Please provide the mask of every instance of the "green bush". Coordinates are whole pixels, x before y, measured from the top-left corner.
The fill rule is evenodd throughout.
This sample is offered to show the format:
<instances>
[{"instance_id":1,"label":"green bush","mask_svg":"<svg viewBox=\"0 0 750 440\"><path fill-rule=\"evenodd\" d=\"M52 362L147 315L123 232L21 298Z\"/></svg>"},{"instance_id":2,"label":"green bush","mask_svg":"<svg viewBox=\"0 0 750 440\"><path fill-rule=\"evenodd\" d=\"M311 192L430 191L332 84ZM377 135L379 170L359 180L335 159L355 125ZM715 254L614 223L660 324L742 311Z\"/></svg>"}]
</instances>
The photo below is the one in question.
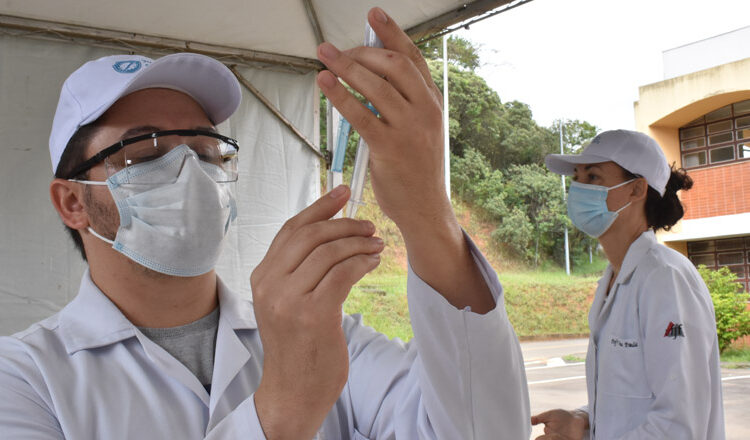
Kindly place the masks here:
<instances>
[{"instance_id":1,"label":"green bush","mask_svg":"<svg viewBox=\"0 0 750 440\"><path fill-rule=\"evenodd\" d=\"M520 208L516 207L503 220L499 227L492 233L492 237L497 244L505 246L524 261L531 262L534 256L534 249L532 245L534 234L532 224L524 212Z\"/></svg>"},{"instance_id":2,"label":"green bush","mask_svg":"<svg viewBox=\"0 0 750 440\"><path fill-rule=\"evenodd\" d=\"M718 270L711 270L702 265L697 268L710 292L714 306L720 352L724 352L729 347L733 341L746 335L750 335L750 313L747 309L747 303L750 298L750 294L742 293L742 285L736 281L736 275L724 266Z\"/></svg>"}]
</instances>

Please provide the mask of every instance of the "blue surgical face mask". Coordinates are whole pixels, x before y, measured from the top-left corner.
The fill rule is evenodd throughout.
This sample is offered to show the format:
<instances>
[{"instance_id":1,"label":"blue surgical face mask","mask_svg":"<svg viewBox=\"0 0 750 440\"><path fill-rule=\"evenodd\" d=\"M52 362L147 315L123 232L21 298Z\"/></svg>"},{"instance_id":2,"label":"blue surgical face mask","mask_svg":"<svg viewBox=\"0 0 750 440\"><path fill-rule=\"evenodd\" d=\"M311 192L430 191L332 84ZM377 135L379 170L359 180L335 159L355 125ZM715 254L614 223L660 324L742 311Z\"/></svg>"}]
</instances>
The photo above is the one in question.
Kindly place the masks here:
<instances>
[{"instance_id":1,"label":"blue surgical face mask","mask_svg":"<svg viewBox=\"0 0 750 440\"><path fill-rule=\"evenodd\" d=\"M584 184L573 181L569 189L567 201L568 215L572 222L578 229L595 238L599 237L609 229L616 219L621 211L628 207L631 203L631 201L616 211L609 211L607 204L607 200L608 192L625 185L636 179L632 179L612 187L607 187L598 185Z\"/></svg>"}]
</instances>

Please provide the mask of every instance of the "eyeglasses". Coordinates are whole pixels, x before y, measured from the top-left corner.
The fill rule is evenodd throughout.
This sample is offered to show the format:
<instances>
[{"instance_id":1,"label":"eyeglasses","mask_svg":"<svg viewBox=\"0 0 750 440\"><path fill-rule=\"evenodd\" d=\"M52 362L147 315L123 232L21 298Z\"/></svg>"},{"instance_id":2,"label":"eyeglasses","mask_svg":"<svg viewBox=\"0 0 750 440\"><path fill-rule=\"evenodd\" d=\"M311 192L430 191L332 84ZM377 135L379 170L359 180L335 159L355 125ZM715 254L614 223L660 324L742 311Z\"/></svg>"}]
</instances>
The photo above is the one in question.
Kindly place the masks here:
<instances>
[{"instance_id":1,"label":"eyeglasses","mask_svg":"<svg viewBox=\"0 0 750 440\"><path fill-rule=\"evenodd\" d=\"M101 162L105 163L108 177L132 166L145 163L159 158L180 145L186 145L196 153L199 159L203 162L220 168L223 172L210 174L218 182L235 182L238 176L237 159L239 147L236 140L210 131L200 130L169 130L145 134L122 140L104 149L72 170L69 177L74 178L81 175Z\"/></svg>"}]
</instances>

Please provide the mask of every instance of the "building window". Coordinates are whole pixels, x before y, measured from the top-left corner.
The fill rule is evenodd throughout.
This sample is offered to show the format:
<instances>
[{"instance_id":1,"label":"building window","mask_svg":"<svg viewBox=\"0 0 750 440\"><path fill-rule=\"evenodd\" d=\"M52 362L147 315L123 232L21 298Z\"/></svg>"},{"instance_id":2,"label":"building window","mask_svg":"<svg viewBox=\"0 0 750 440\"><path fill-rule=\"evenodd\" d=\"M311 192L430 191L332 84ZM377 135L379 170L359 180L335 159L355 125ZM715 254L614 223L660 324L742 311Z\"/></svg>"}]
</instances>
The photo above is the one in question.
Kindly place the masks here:
<instances>
[{"instance_id":1,"label":"building window","mask_svg":"<svg viewBox=\"0 0 750 440\"><path fill-rule=\"evenodd\" d=\"M737 276L737 281L743 285L745 292L750 292L750 236L734 238L702 241L688 242L688 258L697 266L701 264L715 270L722 267L726 267Z\"/></svg>"},{"instance_id":2,"label":"building window","mask_svg":"<svg viewBox=\"0 0 750 440\"><path fill-rule=\"evenodd\" d=\"M682 166L687 169L704 167L716 164L722 164L750 159L750 99L717 109L691 122L679 130L682 161Z\"/></svg>"}]
</instances>

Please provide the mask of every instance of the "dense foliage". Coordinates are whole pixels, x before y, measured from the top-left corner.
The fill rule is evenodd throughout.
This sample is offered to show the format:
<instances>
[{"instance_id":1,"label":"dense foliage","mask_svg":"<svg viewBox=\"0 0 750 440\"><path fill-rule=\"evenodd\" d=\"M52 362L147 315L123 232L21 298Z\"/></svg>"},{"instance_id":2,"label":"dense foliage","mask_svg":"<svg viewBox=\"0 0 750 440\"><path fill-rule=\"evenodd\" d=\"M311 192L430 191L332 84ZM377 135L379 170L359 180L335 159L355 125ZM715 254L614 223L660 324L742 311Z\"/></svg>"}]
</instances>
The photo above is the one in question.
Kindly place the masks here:
<instances>
[{"instance_id":1,"label":"dense foliage","mask_svg":"<svg viewBox=\"0 0 750 440\"><path fill-rule=\"evenodd\" d=\"M496 245L505 249L527 263L537 265L546 259L564 263L563 231L566 226L570 232L572 263L587 261L591 246L596 246L595 242L572 228L567 217L560 177L547 171L543 162L546 154L560 152L560 121L556 121L551 127L544 127L537 124L528 105L518 101L502 102L499 96L475 70L481 66L478 48L468 40L454 36L448 39L449 67L449 130L452 158L451 163L452 189L455 196L475 206L498 226L492 235ZM597 128L584 121L572 120L563 122L563 140L565 153L576 152L596 134ZM425 44L421 49L427 60L434 82L443 89L442 41L437 38ZM345 169L352 167L359 135L354 131L348 142ZM325 118L321 117L321 147L325 151ZM325 99L321 96L321 115L325 115Z\"/></svg>"},{"instance_id":2,"label":"dense foliage","mask_svg":"<svg viewBox=\"0 0 750 440\"><path fill-rule=\"evenodd\" d=\"M731 344L735 340L750 334L750 312L747 308L747 304L750 299L750 294L742 293L742 285L738 283L736 275L725 266L717 270L711 270L702 265L698 269L710 292L714 306L720 352L724 352Z\"/></svg>"}]
</instances>

